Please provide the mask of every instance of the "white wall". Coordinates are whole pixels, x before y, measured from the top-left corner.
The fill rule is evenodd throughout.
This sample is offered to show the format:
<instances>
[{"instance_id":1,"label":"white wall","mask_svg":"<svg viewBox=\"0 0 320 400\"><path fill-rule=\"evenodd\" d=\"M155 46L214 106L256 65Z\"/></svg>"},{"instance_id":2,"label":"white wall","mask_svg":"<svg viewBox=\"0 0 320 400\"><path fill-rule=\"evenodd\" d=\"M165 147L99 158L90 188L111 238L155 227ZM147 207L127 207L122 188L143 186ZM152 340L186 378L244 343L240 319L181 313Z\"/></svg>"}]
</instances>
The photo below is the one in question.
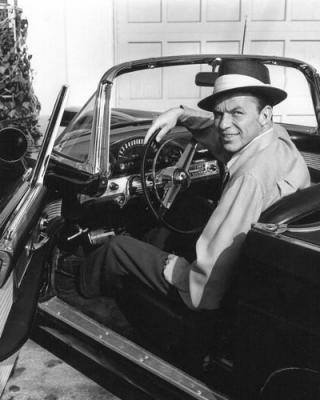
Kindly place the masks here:
<instances>
[{"instance_id":1,"label":"white wall","mask_svg":"<svg viewBox=\"0 0 320 400\"><path fill-rule=\"evenodd\" d=\"M53 1L47 0L18 0L19 7L23 9L23 14L29 23L29 27L27 43L29 52L32 56L31 64L34 71L34 89L42 105L41 115L50 114L57 94L62 84L67 83L70 87L70 93L68 105L81 106L96 88L99 79L105 70L114 64L113 11L113 0L57 0Z\"/></svg>"},{"instance_id":2,"label":"white wall","mask_svg":"<svg viewBox=\"0 0 320 400\"><path fill-rule=\"evenodd\" d=\"M115 63L130 59L162 55L190 53L240 53L245 16L248 16L248 26L244 51L248 54L257 53L300 58L320 68L320 0L74 0L17 0L29 22L29 35L28 40L29 52L33 55L32 64L35 74L34 87L42 105L42 114L49 115L59 89L63 83L69 84L71 90L69 105L81 106L96 88L99 79L103 72ZM118 101L117 106L127 106ZM141 107L141 100L137 106Z\"/></svg>"}]
</instances>

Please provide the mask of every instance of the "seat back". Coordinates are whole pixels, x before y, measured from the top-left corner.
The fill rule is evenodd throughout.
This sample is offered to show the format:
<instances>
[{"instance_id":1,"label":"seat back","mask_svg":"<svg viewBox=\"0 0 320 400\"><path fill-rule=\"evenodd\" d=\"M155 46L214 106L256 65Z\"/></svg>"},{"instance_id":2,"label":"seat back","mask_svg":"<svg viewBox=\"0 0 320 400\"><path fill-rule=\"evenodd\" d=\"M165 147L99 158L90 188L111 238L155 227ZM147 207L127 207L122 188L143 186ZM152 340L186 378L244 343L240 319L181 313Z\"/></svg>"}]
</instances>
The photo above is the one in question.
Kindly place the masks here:
<instances>
[{"instance_id":1,"label":"seat back","mask_svg":"<svg viewBox=\"0 0 320 400\"><path fill-rule=\"evenodd\" d=\"M258 222L267 223L274 223L279 224L292 223L318 211L320 211L320 183L316 184L296 192L279 200L266 210L262 214Z\"/></svg>"}]
</instances>

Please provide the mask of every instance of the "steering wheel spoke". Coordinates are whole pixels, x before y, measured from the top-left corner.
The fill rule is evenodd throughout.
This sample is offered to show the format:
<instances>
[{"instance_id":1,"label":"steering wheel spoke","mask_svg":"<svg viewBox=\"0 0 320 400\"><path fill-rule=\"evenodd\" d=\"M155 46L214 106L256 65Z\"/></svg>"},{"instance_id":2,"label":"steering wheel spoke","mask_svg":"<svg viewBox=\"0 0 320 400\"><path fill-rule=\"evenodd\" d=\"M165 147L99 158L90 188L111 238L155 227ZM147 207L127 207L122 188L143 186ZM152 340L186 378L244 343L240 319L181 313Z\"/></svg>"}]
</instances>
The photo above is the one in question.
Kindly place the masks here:
<instances>
[{"instance_id":1,"label":"steering wheel spoke","mask_svg":"<svg viewBox=\"0 0 320 400\"><path fill-rule=\"evenodd\" d=\"M142 160L141 171L141 178L143 193L147 203L150 209L157 219L172 231L185 234L193 234L198 232L202 229L205 222L201 222L201 226L193 227L195 220L189 217L183 206L185 199L180 194L185 193L189 194L188 188L196 178L191 179L191 174L189 171L192 166L197 144L193 139L183 147L173 139L168 139L157 146L157 151L150 156L150 151L154 150L154 145L158 132L157 130L146 144ZM173 148L175 156L170 158L168 148L169 143ZM175 224L182 224L183 228L178 228ZM168 164L168 156L170 159L173 165ZM174 226L168 221L175 220ZM185 213L186 217L181 220L181 216ZM152 163L152 170L149 170ZM150 186L150 180L153 182ZM152 156L152 162L150 161Z\"/></svg>"},{"instance_id":2,"label":"steering wheel spoke","mask_svg":"<svg viewBox=\"0 0 320 400\"><path fill-rule=\"evenodd\" d=\"M170 209L176 197L180 191L181 187L178 185L177 184L170 186L166 191L165 189L165 194L164 194L162 202L161 202L163 207L167 208L165 209Z\"/></svg>"},{"instance_id":3,"label":"steering wheel spoke","mask_svg":"<svg viewBox=\"0 0 320 400\"><path fill-rule=\"evenodd\" d=\"M188 143L184 151L176 165L177 168L184 169L182 170L188 171L191 164L196 150L197 144L198 143L193 140L189 143Z\"/></svg>"}]
</instances>

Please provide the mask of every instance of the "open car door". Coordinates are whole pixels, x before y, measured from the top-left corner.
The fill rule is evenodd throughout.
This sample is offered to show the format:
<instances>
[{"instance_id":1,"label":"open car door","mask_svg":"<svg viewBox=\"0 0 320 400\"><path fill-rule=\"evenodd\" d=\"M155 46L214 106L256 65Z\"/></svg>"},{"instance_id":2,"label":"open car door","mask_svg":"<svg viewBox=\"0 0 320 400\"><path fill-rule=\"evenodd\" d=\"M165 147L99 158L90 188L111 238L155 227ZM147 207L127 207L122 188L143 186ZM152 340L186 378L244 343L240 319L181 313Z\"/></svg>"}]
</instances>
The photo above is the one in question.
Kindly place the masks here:
<instances>
[{"instance_id":1,"label":"open car door","mask_svg":"<svg viewBox=\"0 0 320 400\"><path fill-rule=\"evenodd\" d=\"M36 308L40 285L41 268L42 264L38 260L47 238L42 237L40 229L33 230L39 218L46 196L46 189L43 182L54 141L61 120L67 97L68 88L63 86L58 96L39 153L34 156L26 156L27 142L23 132L13 127L9 127L0 131L1 144L0 165L1 192L0 205L0 396L4 388L13 366L19 349L26 341Z\"/></svg>"}]
</instances>

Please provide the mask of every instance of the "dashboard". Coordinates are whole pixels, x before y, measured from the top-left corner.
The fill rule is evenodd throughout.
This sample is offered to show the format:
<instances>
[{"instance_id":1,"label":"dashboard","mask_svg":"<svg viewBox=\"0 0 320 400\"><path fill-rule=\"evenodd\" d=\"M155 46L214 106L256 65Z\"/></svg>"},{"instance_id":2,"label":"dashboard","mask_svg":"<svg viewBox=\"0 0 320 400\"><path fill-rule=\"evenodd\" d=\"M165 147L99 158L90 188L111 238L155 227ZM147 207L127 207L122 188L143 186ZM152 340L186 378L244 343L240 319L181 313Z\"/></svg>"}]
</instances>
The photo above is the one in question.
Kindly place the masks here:
<instances>
[{"instance_id":1,"label":"dashboard","mask_svg":"<svg viewBox=\"0 0 320 400\"><path fill-rule=\"evenodd\" d=\"M144 135L139 131L136 135L132 134L112 141L110 158L111 170L108 186L102 197L107 198L116 202L122 207L133 197L141 196L143 192L142 188L140 171L143 154L145 149L144 144ZM165 145L161 147L161 151L157 152L160 146L158 143L153 143L147 156L146 165L147 186L152 187L153 183L151 172L152 168L159 170L176 165L183 152L186 145L190 140L190 134L186 135L180 132L180 134L176 135L167 141ZM210 179L219 175L219 168L217 162L208 151L208 150L199 145L196 150L193 160L188 171L191 183Z\"/></svg>"},{"instance_id":2,"label":"dashboard","mask_svg":"<svg viewBox=\"0 0 320 400\"><path fill-rule=\"evenodd\" d=\"M111 152L113 160L112 165L112 175L117 176L126 175L140 172L141 163L145 147L144 146L144 136L137 136L121 140L112 144L111 148ZM164 147L157 159L157 168L163 168L176 164L183 152L183 146L175 142L171 142L169 145ZM153 142L147 157L147 166L151 169L155 157L159 146Z\"/></svg>"}]
</instances>

